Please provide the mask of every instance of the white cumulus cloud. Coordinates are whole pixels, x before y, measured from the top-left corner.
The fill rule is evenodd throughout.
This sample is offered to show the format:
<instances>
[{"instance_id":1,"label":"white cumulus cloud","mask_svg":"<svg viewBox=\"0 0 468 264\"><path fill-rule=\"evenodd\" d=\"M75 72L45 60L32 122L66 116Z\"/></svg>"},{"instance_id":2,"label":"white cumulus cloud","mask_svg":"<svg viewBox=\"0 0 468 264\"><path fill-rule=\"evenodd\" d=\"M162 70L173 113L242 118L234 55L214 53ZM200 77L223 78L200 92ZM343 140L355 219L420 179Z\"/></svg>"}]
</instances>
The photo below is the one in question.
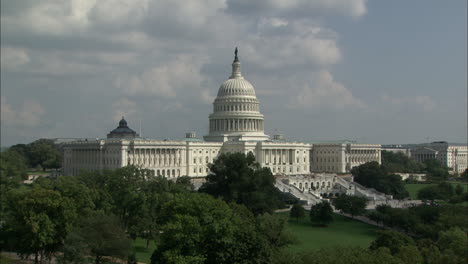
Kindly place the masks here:
<instances>
[{"instance_id":1,"label":"white cumulus cloud","mask_svg":"<svg viewBox=\"0 0 468 264\"><path fill-rule=\"evenodd\" d=\"M20 128L29 127L34 127L39 125L45 113L44 107L38 102L34 100L30 99L24 101L22 105L18 109L14 109L14 107L8 103L6 97L1 96L1 115L2 123L6 125L10 125L15 126Z\"/></svg>"},{"instance_id":2,"label":"white cumulus cloud","mask_svg":"<svg viewBox=\"0 0 468 264\"><path fill-rule=\"evenodd\" d=\"M302 85L302 87L297 94L293 96L290 106L292 108L317 108L321 107L326 108L342 109L351 108L364 108L367 106L362 101L354 96L349 89L348 89L342 84L334 80L332 74L327 71L322 71L313 73L310 81Z\"/></svg>"}]
</instances>

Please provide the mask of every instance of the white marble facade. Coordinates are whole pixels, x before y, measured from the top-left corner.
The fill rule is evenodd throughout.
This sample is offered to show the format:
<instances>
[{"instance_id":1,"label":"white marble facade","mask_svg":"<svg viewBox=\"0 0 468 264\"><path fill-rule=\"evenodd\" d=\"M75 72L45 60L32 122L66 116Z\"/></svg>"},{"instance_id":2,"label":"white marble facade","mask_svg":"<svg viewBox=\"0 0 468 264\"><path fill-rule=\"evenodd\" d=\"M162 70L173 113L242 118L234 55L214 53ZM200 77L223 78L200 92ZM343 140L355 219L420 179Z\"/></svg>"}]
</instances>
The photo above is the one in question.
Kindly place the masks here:
<instances>
[{"instance_id":1,"label":"white marble facade","mask_svg":"<svg viewBox=\"0 0 468 264\"><path fill-rule=\"evenodd\" d=\"M417 161L422 162L429 159L435 159L440 161L444 165L448 167L452 172L457 173L461 173L468 168L468 146L465 144L454 144L443 141L438 141L436 142L426 143L413 146L410 150L411 154L411 158Z\"/></svg>"},{"instance_id":2,"label":"white marble facade","mask_svg":"<svg viewBox=\"0 0 468 264\"><path fill-rule=\"evenodd\" d=\"M186 139L178 141L163 141L140 138L138 134L127 126L127 122L123 119L119 122L119 126L108 134L107 139L85 140L70 142L63 145L64 154L63 159L63 174L68 175L76 175L81 170L94 170L113 169L129 165L136 165L153 171L155 175L159 175L169 178L176 178L180 176L203 177L209 173L208 164L212 163L221 153L241 152L246 154L252 152L262 166L270 168L274 175L289 175L306 174L312 172L326 172L343 173L348 172L353 167L374 160L380 162L380 145L376 145L349 143L317 143L289 142L277 135L272 139L264 133L264 117L260 111L260 103L256 96L254 88L241 74L237 51L232 67L232 73L228 80L223 83L213 104L213 112L209 117L209 134L204 136L204 140L197 139L194 133L187 133Z\"/></svg>"}]
</instances>

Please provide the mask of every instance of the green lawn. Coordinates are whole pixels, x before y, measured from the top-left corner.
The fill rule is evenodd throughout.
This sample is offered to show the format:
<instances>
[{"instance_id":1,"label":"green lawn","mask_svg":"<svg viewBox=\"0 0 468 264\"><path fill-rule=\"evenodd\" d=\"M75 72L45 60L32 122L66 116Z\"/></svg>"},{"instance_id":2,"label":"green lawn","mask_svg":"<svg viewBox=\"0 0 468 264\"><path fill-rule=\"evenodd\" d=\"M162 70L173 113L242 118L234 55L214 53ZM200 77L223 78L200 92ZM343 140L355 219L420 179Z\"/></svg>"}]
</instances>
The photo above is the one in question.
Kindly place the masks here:
<instances>
[{"instance_id":1,"label":"green lawn","mask_svg":"<svg viewBox=\"0 0 468 264\"><path fill-rule=\"evenodd\" d=\"M409 193L411 199L417 199L417 194L419 190L428 186L437 185L435 184L405 184L405 188Z\"/></svg>"},{"instance_id":2,"label":"green lawn","mask_svg":"<svg viewBox=\"0 0 468 264\"><path fill-rule=\"evenodd\" d=\"M298 243L290 246L290 251L299 251L336 246L357 246L368 247L373 240L375 240L377 227L353 220L337 214L334 215L334 222L327 227L322 227L312 226L312 225L308 217L308 211L305 218L299 220L297 223L295 219L289 219L288 229L298 238Z\"/></svg>"},{"instance_id":3,"label":"green lawn","mask_svg":"<svg viewBox=\"0 0 468 264\"><path fill-rule=\"evenodd\" d=\"M435 185L437 184L428 184L422 183L424 184L405 184L405 189L409 192L411 200L412 199L417 199L417 194L419 190L428 186ZM464 188L466 193L467 190L468 192L468 184L463 182L450 182L450 184L452 184L454 188L458 185L462 185Z\"/></svg>"},{"instance_id":4,"label":"green lawn","mask_svg":"<svg viewBox=\"0 0 468 264\"><path fill-rule=\"evenodd\" d=\"M137 238L134 243L134 247L136 254L136 258L138 262L149 263L150 263L150 259L153 252L155 248L155 246L154 242L150 242L148 249L146 247L146 240L145 240L141 238Z\"/></svg>"},{"instance_id":5,"label":"green lawn","mask_svg":"<svg viewBox=\"0 0 468 264\"><path fill-rule=\"evenodd\" d=\"M289 246L291 251L300 251L341 245L348 246L357 246L368 247L372 241L377 237L375 231L379 228L335 214L335 221L327 227L320 227L312 226L307 213L307 217L300 219L297 223L295 219L290 219L288 223L288 229L295 235L298 240L296 244ZM149 249L146 249L146 241L140 238L137 238L134 244L137 260L139 262L150 263L150 258L155 248L154 243L150 243ZM288 215L289 213L280 213L284 215Z\"/></svg>"}]
</instances>

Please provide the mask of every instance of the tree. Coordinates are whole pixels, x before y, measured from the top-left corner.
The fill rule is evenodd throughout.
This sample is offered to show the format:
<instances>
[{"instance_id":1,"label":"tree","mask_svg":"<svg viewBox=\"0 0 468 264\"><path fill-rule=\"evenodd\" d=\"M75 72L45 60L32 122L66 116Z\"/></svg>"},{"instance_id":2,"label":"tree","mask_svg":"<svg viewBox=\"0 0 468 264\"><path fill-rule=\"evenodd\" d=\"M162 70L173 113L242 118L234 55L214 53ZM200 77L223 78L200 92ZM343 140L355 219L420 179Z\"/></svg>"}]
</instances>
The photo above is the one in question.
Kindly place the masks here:
<instances>
[{"instance_id":1,"label":"tree","mask_svg":"<svg viewBox=\"0 0 468 264\"><path fill-rule=\"evenodd\" d=\"M465 169L463 173L462 172L460 176L462 180L467 181L468 181L468 168L466 169Z\"/></svg>"},{"instance_id":2,"label":"tree","mask_svg":"<svg viewBox=\"0 0 468 264\"><path fill-rule=\"evenodd\" d=\"M325 247L325 248L309 251L291 253L286 251L280 251L275 258L273 264L347 264L351 263L368 264L382 263L389 264L402 264L403 262L398 258L391 255L389 251L383 248L376 250L370 250L359 247Z\"/></svg>"},{"instance_id":3,"label":"tree","mask_svg":"<svg viewBox=\"0 0 468 264\"><path fill-rule=\"evenodd\" d=\"M58 191L48 190L38 187L28 189L19 189L13 190L8 193L8 213L3 228L7 234L1 238L10 240L7 244L13 245L14 250L24 256L35 254L35 263L39 263L43 261L44 257L50 258L51 254L59 249L62 245L65 237L69 231L71 225L77 216L71 200L62 196Z\"/></svg>"},{"instance_id":4,"label":"tree","mask_svg":"<svg viewBox=\"0 0 468 264\"><path fill-rule=\"evenodd\" d=\"M248 208L257 215L272 211L282 205L279 198L281 193L274 187L275 180L269 168L261 168L259 164L255 161L253 154L246 155L242 153L234 153L232 154L222 154L216 159L214 163L209 165L212 174L207 176L205 185L204 183L199 191L207 193L216 197L220 197L227 202L232 202L244 204Z\"/></svg>"},{"instance_id":5,"label":"tree","mask_svg":"<svg viewBox=\"0 0 468 264\"><path fill-rule=\"evenodd\" d=\"M108 184L106 187L112 198L114 205L114 213L121 219L122 223L126 229L137 224L138 220L143 217L141 214L143 212L142 207L145 201L145 195L142 191L146 183L146 177L150 175L148 169L141 169L135 166L128 166L107 172L111 174L108 178ZM135 238L137 234L131 233L132 237Z\"/></svg>"},{"instance_id":6,"label":"tree","mask_svg":"<svg viewBox=\"0 0 468 264\"><path fill-rule=\"evenodd\" d=\"M205 194L193 193L175 194L172 200L164 204L160 213L162 217L162 232L156 249L151 258L151 263L269 263L276 246L283 244L282 240L285 225L278 227L278 222L261 216L257 222L252 213L239 205L228 206L224 201ZM270 229L266 235L258 231ZM273 232L271 228L278 230Z\"/></svg>"},{"instance_id":7,"label":"tree","mask_svg":"<svg viewBox=\"0 0 468 264\"><path fill-rule=\"evenodd\" d=\"M448 230L439 232L439 238L437 244L441 251L443 255L444 255L449 259L451 259L451 263L465 263L468 258L468 254L467 249L468 241L467 234L457 227L453 227Z\"/></svg>"},{"instance_id":8,"label":"tree","mask_svg":"<svg viewBox=\"0 0 468 264\"><path fill-rule=\"evenodd\" d=\"M296 204L293 205L290 212L290 217L295 218L298 223L299 218L303 218L305 215L305 210L301 205L296 203Z\"/></svg>"},{"instance_id":9,"label":"tree","mask_svg":"<svg viewBox=\"0 0 468 264\"><path fill-rule=\"evenodd\" d=\"M364 186L369 188L373 188L379 191L384 193L393 195L396 199L401 199L409 196L409 194L404 187L404 184L399 175L393 174L389 174L386 169L377 162L373 161L374 162L368 162L359 166L355 167L351 170L355 181Z\"/></svg>"},{"instance_id":10,"label":"tree","mask_svg":"<svg viewBox=\"0 0 468 264\"><path fill-rule=\"evenodd\" d=\"M426 167L426 172L427 178L428 180L438 182L447 180L449 176L449 172L447 167L442 164L439 160L433 159L429 159L424 161L424 163Z\"/></svg>"},{"instance_id":11,"label":"tree","mask_svg":"<svg viewBox=\"0 0 468 264\"><path fill-rule=\"evenodd\" d=\"M267 213L257 216L256 221L256 229L267 241L270 248L274 250L281 248L290 244L294 242L295 240L291 234L287 230L287 217L275 214L270 214Z\"/></svg>"},{"instance_id":12,"label":"tree","mask_svg":"<svg viewBox=\"0 0 468 264\"><path fill-rule=\"evenodd\" d=\"M31 167L35 167L40 166L43 170L53 168L60 168L61 164L61 160L59 151L55 146L52 140L46 139L40 139L33 142L28 145L28 158Z\"/></svg>"},{"instance_id":13,"label":"tree","mask_svg":"<svg viewBox=\"0 0 468 264\"><path fill-rule=\"evenodd\" d=\"M16 151L9 149L4 151L0 152L0 209L0 215L5 215L5 210L7 206L7 197L5 194L10 190L18 187L21 183L27 176L26 171L27 166L24 157Z\"/></svg>"},{"instance_id":14,"label":"tree","mask_svg":"<svg viewBox=\"0 0 468 264\"><path fill-rule=\"evenodd\" d=\"M95 264L101 264L103 256L110 256L125 259L130 255L131 243L120 223L117 217L98 211L81 220L77 227L73 230L66 240L65 247L68 251L64 253L74 252L75 254L71 256L69 255L64 257L70 259L77 260L83 257L83 254L91 254L95 260Z\"/></svg>"},{"instance_id":15,"label":"tree","mask_svg":"<svg viewBox=\"0 0 468 264\"><path fill-rule=\"evenodd\" d=\"M438 192L438 188L435 186L428 186L419 190L417 194L418 199L424 200L428 200L432 201L436 200L439 196Z\"/></svg>"},{"instance_id":16,"label":"tree","mask_svg":"<svg viewBox=\"0 0 468 264\"><path fill-rule=\"evenodd\" d=\"M378 235L377 239L372 242L370 248L372 250L377 250L378 248L385 247L389 249L392 254L395 254L399 252L401 247L406 246L414 246L415 244L412 238L401 233L393 231L389 231L381 230L382 231L378 231Z\"/></svg>"},{"instance_id":17,"label":"tree","mask_svg":"<svg viewBox=\"0 0 468 264\"><path fill-rule=\"evenodd\" d=\"M420 199L427 200L432 200L432 201L437 199L444 200L449 200L454 194L454 189L453 187L450 183L442 182L435 186L429 186L425 187L418 191L417 197Z\"/></svg>"},{"instance_id":18,"label":"tree","mask_svg":"<svg viewBox=\"0 0 468 264\"><path fill-rule=\"evenodd\" d=\"M408 156L400 152L396 153L391 152L383 150L381 153L382 159L382 167L387 171L391 173L422 173L424 169L425 165L424 164L409 158Z\"/></svg>"},{"instance_id":19,"label":"tree","mask_svg":"<svg viewBox=\"0 0 468 264\"><path fill-rule=\"evenodd\" d=\"M312 222L318 223L322 225L322 226L326 226L332 222L333 222L333 210L330 204L326 201L322 201L321 203L318 203L311 207L310 214L310 218Z\"/></svg>"},{"instance_id":20,"label":"tree","mask_svg":"<svg viewBox=\"0 0 468 264\"><path fill-rule=\"evenodd\" d=\"M410 264L416 264L423 263L423 258L420 252L417 247L413 245L408 245L410 246L404 246L400 247L398 253L394 255L403 261L403 263Z\"/></svg>"},{"instance_id":21,"label":"tree","mask_svg":"<svg viewBox=\"0 0 468 264\"><path fill-rule=\"evenodd\" d=\"M463 185L458 184L455 188L455 194L460 195L462 195L464 191L464 190L462 186Z\"/></svg>"},{"instance_id":22,"label":"tree","mask_svg":"<svg viewBox=\"0 0 468 264\"><path fill-rule=\"evenodd\" d=\"M345 213L351 214L352 218L356 215L361 215L365 210L367 202L367 199L363 197L344 195L343 195L333 200L333 204L335 208Z\"/></svg>"}]
</instances>

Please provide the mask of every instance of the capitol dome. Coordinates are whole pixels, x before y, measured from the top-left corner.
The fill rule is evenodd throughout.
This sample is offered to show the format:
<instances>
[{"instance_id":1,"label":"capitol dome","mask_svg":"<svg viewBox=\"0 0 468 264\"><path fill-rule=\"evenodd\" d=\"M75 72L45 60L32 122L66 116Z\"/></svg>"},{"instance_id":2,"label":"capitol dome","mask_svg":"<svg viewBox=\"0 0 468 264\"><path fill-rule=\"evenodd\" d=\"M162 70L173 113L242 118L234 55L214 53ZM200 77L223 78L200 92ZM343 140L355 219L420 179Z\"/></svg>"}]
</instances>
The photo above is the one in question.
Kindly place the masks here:
<instances>
[{"instance_id":1,"label":"capitol dome","mask_svg":"<svg viewBox=\"0 0 468 264\"><path fill-rule=\"evenodd\" d=\"M226 141L230 140L239 141L261 141L269 139L264 133L264 118L260 111L260 104L256 96L253 85L242 76L240 69L240 62L238 57L236 47L235 58L232 64L232 74L220 87L216 98L213 104L213 113L209 116L210 124L209 135L204 137L206 141Z\"/></svg>"},{"instance_id":2,"label":"capitol dome","mask_svg":"<svg viewBox=\"0 0 468 264\"><path fill-rule=\"evenodd\" d=\"M254 88L250 82L246 80L242 77L243 78L232 78L225 81L221 86L218 92L218 97L229 96L251 96L256 97Z\"/></svg>"}]
</instances>

